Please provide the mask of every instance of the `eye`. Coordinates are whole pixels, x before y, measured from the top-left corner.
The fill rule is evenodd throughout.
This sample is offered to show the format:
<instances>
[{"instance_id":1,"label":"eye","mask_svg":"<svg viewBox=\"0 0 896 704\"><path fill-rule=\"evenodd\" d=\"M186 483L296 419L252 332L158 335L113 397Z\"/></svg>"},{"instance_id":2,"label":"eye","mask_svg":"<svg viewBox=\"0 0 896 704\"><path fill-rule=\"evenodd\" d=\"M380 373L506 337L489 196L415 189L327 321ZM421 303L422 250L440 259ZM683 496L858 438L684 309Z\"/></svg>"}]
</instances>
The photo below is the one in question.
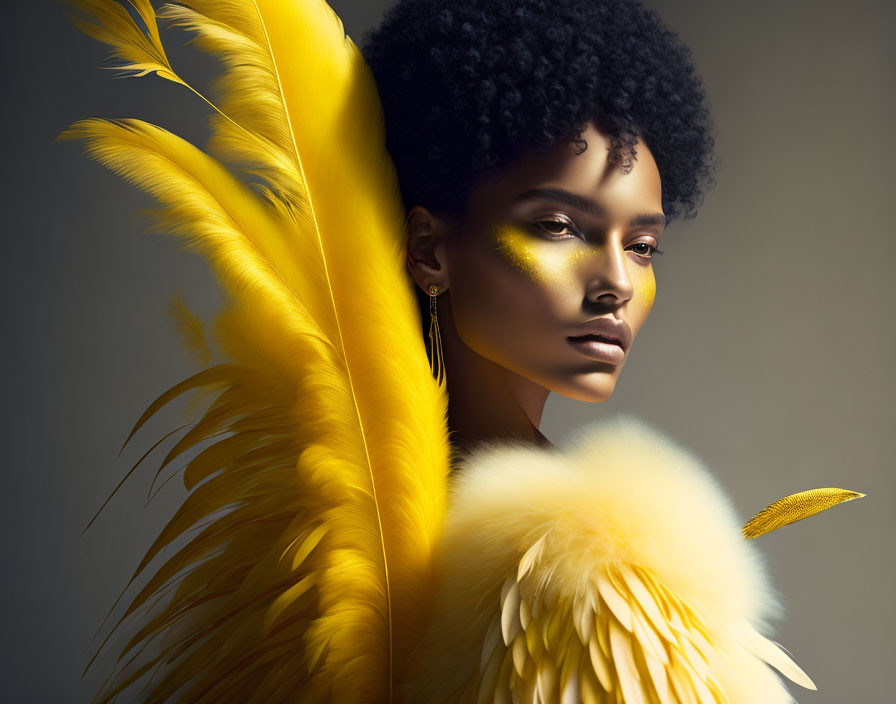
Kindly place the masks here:
<instances>
[{"instance_id":1,"label":"eye","mask_svg":"<svg viewBox=\"0 0 896 704\"><path fill-rule=\"evenodd\" d=\"M648 242L641 241L634 243L625 249L632 251L637 255L645 259L651 259L653 254L661 254L664 252Z\"/></svg>"},{"instance_id":2,"label":"eye","mask_svg":"<svg viewBox=\"0 0 896 704\"><path fill-rule=\"evenodd\" d=\"M538 229L549 234L552 239L567 239L570 237L576 237L581 238L582 236L580 232L573 223L565 219L556 218L558 219L546 219L536 222L535 225Z\"/></svg>"}]
</instances>

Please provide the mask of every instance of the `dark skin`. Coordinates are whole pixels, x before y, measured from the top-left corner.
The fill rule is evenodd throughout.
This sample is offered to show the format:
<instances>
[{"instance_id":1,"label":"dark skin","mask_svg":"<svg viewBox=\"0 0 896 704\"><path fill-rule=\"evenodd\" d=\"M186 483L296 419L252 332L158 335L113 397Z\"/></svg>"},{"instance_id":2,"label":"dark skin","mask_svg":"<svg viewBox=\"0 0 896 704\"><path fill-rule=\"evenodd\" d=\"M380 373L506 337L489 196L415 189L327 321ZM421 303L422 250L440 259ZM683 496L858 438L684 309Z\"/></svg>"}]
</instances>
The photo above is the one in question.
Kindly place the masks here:
<instances>
[{"instance_id":1,"label":"dark skin","mask_svg":"<svg viewBox=\"0 0 896 704\"><path fill-rule=\"evenodd\" d=\"M593 122L582 135L589 147L578 155L580 147L570 142L555 143L546 153L528 152L498 176L475 183L467 210L460 222L452 222L416 205L407 212L408 269L417 284L426 292L431 284L439 285L437 303L449 397L449 427L454 450L462 455L488 439L512 439L537 446L552 447L539 428L545 403L551 391L583 401L600 402L611 397L629 350L601 360L586 356L567 339L584 333L581 326L594 319L627 326L633 339L649 314L655 291L651 254L657 247L665 225L659 172L647 146L639 142L634 166L628 174L608 159L609 141Z\"/></svg>"}]
</instances>

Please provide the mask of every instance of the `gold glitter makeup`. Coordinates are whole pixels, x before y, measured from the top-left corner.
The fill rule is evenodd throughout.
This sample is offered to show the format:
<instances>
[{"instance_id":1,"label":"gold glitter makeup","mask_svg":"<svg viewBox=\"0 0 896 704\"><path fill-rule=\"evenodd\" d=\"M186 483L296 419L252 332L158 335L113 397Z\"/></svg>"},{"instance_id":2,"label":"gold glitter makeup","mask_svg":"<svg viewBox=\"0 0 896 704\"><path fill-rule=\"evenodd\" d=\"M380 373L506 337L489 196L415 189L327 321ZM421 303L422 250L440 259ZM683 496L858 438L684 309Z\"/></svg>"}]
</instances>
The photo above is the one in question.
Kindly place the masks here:
<instances>
[{"instance_id":1,"label":"gold glitter makeup","mask_svg":"<svg viewBox=\"0 0 896 704\"><path fill-rule=\"evenodd\" d=\"M562 279L572 280L574 265L589 256L589 248L582 243L566 243L574 246L561 246L561 242L552 242L546 239L540 240L520 226L513 224L502 224L494 229L493 233L496 241L498 251L529 278L537 282L547 282Z\"/></svg>"}]
</instances>

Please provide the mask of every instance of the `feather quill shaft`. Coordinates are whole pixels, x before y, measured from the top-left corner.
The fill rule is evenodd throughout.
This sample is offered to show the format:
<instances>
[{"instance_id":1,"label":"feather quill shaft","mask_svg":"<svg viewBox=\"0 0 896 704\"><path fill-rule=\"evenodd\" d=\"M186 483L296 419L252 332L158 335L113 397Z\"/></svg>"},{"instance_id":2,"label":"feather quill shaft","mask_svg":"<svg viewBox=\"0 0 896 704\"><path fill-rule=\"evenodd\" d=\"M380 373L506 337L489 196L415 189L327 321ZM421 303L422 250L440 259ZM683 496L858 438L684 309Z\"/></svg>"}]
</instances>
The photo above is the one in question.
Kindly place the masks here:
<instances>
[{"instance_id":1,"label":"feather quill shaft","mask_svg":"<svg viewBox=\"0 0 896 704\"><path fill-rule=\"evenodd\" d=\"M384 578L388 657L388 701L392 702L392 693L394 674L394 651L392 627L392 596L382 517L380 511L380 502L377 495L377 483L369 450L364 421L352 378L351 365L347 364L348 385L351 390L357 415L357 420L369 473L369 478L381 543ZM344 334L339 319L333 283L328 269L327 258L320 229L320 225L315 209L315 203L296 140L296 134L291 120L290 107L285 96L283 96L284 114L292 144L293 154L299 170L301 184L307 197L307 202L321 257L324 275L330 297L343 358L348 359ZM265 39L265 43L269 48L269 56L279 91L283 95L283 88L281 75L262 11L257 0L253 1ZM341 23L334 17L341 28Z\"/></svg>"}]
</instances>

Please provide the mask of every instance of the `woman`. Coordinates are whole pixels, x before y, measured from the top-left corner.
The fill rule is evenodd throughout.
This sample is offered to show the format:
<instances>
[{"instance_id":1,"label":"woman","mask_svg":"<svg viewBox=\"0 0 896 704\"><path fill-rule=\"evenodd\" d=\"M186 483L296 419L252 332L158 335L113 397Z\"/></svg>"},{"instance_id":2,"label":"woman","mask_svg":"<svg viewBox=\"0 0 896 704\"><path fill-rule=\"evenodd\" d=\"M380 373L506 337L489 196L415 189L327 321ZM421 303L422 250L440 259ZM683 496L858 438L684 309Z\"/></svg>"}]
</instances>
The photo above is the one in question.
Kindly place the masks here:
<instances>
[{"instance_id":1,"label":"woman","mask_svg":"<svg viewBox=\"0 0 896 704\"><path fill-rule=\"evenodd\" d=\"M444 318L457 324L441 327L448 369L450 424L458 444L465 447L492 434L535 439L548 391L591 402L608 399L627 356L611 348L591 361L565 338L585 334L581 327L590 317L627 325L626 349L646 317L654 298L651 259L668 219L693 213L708 179L712 148L711 124L702 88L686 49L652 12L632 2L590 3L460 3L444 9L436 2L401 2L387 14L381 26L369 35L363 51L374 72L385 109L388 150L396 164L405 204L411 206L407 226L411 272L421 293L433 282L439 285ZM543 262L536 269L520 260L528 257Z\"/></svg>"},{"instance_id":2,"label":"woman","mask_svg":"<svg viewBox=\"0 0 896 704\"><path fill-rule=\"evenodd\" d=\"M615 701L786 702L792 699L766 663L807 687L812 681L760 632L774 604L757 558L746 546L728 502L696 460L638 422L625 420L585 431L566 452L552 447L537 428L549 391L592 402L608 398L655 295L651 262L668 219L693 212L708 174L712 139L703 94L685 50L654 16L635 2L457 2L447 8L422 0L397 4L364 46L372 73L325 3L230 0L166 8L158 14L197 34L199 44L225 62L213 148L262 179L251 188L209 156L160 128L135 120L85 120L70 128L92 155L160 199L163 223L208 256L230 300L217 325L218 352L227 358L160 395L134 427L184 391L200 388L218 395L168 454L161 467L203 441L216 439L188 461L183 479L190 495L146 556L138 572L177 537L186 540L132 600L125 616L141 619L100 699L107 702L151 672L146 701ZM82 3L97 19L82 28L113 47L127 70L185 83L167 59L150 4L132 0L140 22L114 2ZM769 511L778 526L857 494L840 491L814 496L788 514ZM427 362L403 262L419 292L431 348Z\"/></svg>"},{"instance_id":3,"label":"woman","mask_svg":"<svg viewBox=\"0 0 896 704\"><path fill-rule=\"evenodd\" d=\"M463 3L444 9L432 2L404 2L392 9L367 41L364 52L373 69L386 112L387 147L397 167L405 203L412 206L408 222L411 273L422 292L433 281L449 294L438 298L447 318L459 326L463 344L451 324L442 330L449 373L450 425L463 448L491 434L541 439L537 429L549 390L586 401L608 399L625 359L611 348L609 359L587 361L565 338L581 334L586 318L610 318L628 325L626 344L644 321L654 296L650 260L668 218L693 211L708 177L712 143L709 116L700 84L686 50L652 13L634 3ZM520 261L529 255L554 271L536 271ZM565 201L534 190L551 185ZM601 265L586 250L604 247ZM569 194L592 202L575 209ZM517 251L510 241L535 251ZM566 240L545 245L548 236ZM538 223L539 213L551 219Z\"/></svg>"}]
</instances>

